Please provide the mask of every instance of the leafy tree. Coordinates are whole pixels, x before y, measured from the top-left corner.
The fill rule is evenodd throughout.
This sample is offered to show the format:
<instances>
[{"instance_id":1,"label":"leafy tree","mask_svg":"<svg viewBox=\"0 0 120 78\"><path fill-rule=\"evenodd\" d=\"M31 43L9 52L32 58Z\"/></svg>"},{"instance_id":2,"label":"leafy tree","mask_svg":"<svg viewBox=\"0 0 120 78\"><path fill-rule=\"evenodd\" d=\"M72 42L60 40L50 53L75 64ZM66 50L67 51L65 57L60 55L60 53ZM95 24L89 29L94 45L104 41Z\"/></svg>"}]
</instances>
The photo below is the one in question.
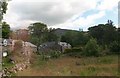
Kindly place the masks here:
<instances>
[{"instance_id":1,"label":"leafy tree","mask_svg":"<svg viewBox=\"0 0 120 78\"><path fill-rule=\"evenodd\" d=\"M69 31L65 33L66 34L62 36L61 39L62 42L66 42L72 44L70 45L75 46L75 41L77 38L77 32L75 31Z\"/></svg>"},{"instance_id":2,"label":"leafy tree","mask_svg":"<svg viewBox=\"0 0 120 78\"><path fill-rule=\"evenodd\" d=\"M120 44L117 42L115 41L111 43L110 46L110 51L115 54L118 54L116 53L120 52Z\"/></svg>"},{"instance_id":3,"label":"leafy tree","mask_svg":"<svg viewBox=\"0 0 120 78\"><path fill-rule=\"evenodd\" d=\"M89 34L88 34L85 32L78 32L76 36L77 36L76 40L75 41L75 45L78 46L82 46L87 45L85 44L89 41L90 37Z\"/></svg>"},{"instance_id":4,"label":"leafy tree","mask_svg":"<svg viewBox=\"0 0 120 78\"><path fill-rule=\"evenodd\" d=\"M2 25L2 38L9 38L10 32L10 26L5 22L3 22Z\"/></svg>"},{"instance_id":5,"label":"leafy tree","mask_svg":"<svg viewBox=\"0 0 120 78\"><path fill-rule=\"evenodd\" d=\"M120 28L118 28L117 31L117 40L120 45Z\"/></svg>"},{"instance_id":6,"label":"leafy tree","mask_svg":"<svg viewBox=\"0 0 120 78\"><path fill-rule=\"evenodd\" d=\"M59 38L53 31L55 30L51 28L49 28L48 31L45 36L45 41L51 42L52 41L58 41L59 39Z\"/></svg>"},{"instance_id":7,"label":"leafy tree","mask_svg":"<svg viewBox=\"0 0 120 78\"><path fill-rule=\"evenodd\" d=\"M30 24L32 25L28 27L30 31L31 35L30 41L38 46L42 43L45 42L58 41L58 37L59 38L53 31L55 30L51 28L48 29L46 24L45 24L38 22L36 23Z\"/></svg>"},{"instance_id":8,"label":"leafy tree","mask_svg":"<svg viewBox=\"0 0 120 78\"><path fill-rule=\"evenodd\" d=\"M92 38L92 39L89 40L85 47L83 55L88 56L98 56L99 54L99 47L96 40Z\"/></svg>"},{"instance_id":9,"label":"leafy tree","mask_svg":"<svg viewBox=\"0 0 120 78\"><path fill-rule=\"evenodd\" d=\"M8 3L6 1L2 2L4 1L0 1L0 22L1 22L3 18L3 14L7 13L6 12Z\"/></svg>"},{"instance_id":10,"label":"leafy tree","mask_svg":"<svg viewBox=\"0 0 120 78\"><path fill-rule=\"evenodd\" d=\"M30 30L31 36L31 37L30 41L36 45L39 46L44 40L45 35L48 29L47 30L47 25L39 22L31 24L28 28Z\"/></svg>"},{"instance_id":11,"label":"leafy tree","mask_svg":"<svg viewBox=\"0 0 120 78\"><path fill-rule=\"evenodd\" d=\"M104 31L103 39L106 45L107 43L108 45L112 42L117 40L117 31L115 27L113 25L105 24Z\"/></svg>"},{"instance_id":12,"label":"leafy tree","mask_svg":"<svg viewBox=\"0 0 120 78\"><path fill-rule=\"evenodd\" d=\"M113 26L113 22L110 20L108 20L108 23L104 24L100 24L97 26L91 27L87 30L89 30L89 34L94 38L96 38L99 44L101 44L105 45L105 44L109 45L109 44L117 39L116 36L117 36L117 32L115 26Z\"/></svg>"},{"instance_id":13,"label":"leafy tree","mask_svg":"<svg viewBox=\"0 0 120 78\"><path fill-rule=\"evenodd\" d=\"M111 20L109 20L108 19L107 24L113 26L113 21Z\"/></svg>"},{"instance_id":14,"label":"leafy tree","mask_svg":"<svg viewBox=\"0 0 120 78\"><path fill-rule=\"evenodd\" d=\"M33 35L37 37L41 37L43 33L47 31L47 25L39 22L35 23L32 24L28 27L32 35Z\"/></svg>"},{"instance_id":15,"label":"leafy tree","mask_svg":"<svg viewBox=\"0 0 120 78\"><path fill-rule=\"evenodd\" d=\"M100 25L88 28L89 32L89 33L92 37L97 39L97 40L101 45L103 37L104 33L104 31L102 27L105 25L103 24L98 24Z\"/></svg>"},{"instance_id":16,"label":"leafy tree","mask_svg":"<svg viewBox=\"0 0 120 78\"><path fill-rule=\"evenodd\" d=\"M0 35L0 37L2 37L2 35L3 35L3 38L8 38L8 31L5 31L1 29L3 26L1 27L2 24L3 15L6 14L7 6L8 5L8 2L7 1L2 1L2 0L0 1L0 31L4 31L4 32L0 32L0 34L2 34L2 35ZM2 33L4 33L2 34ZM4 23L4 22L3 23ZM5 34L6 33L6 34ZM4 34L4 35L3 34Z\"/></svg>"},{"instance_id":17,"label":"leafy tree","mask_svg":"<svg viewBox=\"0 0 120 78\"><path fill-rule=\"evenodd\" d=\"M65 33L66 34L61 37L61 41L69 43L74 47L79 46L83 46L88 42L89 38L88 34L80 31L69 31Z\"/></svg>"}]
</instances>

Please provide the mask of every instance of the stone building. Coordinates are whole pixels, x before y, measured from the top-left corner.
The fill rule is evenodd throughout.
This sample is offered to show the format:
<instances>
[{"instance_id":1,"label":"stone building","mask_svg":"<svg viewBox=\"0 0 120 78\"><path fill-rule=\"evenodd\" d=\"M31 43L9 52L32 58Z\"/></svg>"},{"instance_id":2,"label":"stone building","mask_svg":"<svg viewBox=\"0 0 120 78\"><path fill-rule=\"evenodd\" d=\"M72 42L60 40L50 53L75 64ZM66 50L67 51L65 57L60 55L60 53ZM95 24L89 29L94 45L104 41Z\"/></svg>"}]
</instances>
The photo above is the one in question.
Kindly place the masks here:
<instances>
[{"instance_id":1,"label":"stone building","mask_svg":"<svg viewBox=\"0 0 120 78\"><path fill-rule=\"evenodd\" d=\"M65 42L48 42L41 44L39 47L39 51L42 52L49 52L51 50L59 51L64 52L65 49L70 48L71 48L71 45Z\"/></svg>"}]
</instances>

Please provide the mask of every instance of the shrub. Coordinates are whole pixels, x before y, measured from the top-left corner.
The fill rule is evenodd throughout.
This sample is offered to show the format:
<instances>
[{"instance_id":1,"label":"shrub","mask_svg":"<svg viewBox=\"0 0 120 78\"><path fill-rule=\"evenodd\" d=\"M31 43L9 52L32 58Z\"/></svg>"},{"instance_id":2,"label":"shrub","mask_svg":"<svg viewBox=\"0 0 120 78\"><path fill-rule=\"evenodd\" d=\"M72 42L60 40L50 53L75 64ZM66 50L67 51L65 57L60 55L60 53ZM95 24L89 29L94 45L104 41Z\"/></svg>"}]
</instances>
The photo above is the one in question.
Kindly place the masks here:
<instances>
[{"instance_id":1,"label":"shrub","mask_svg":"<svg viewBox=\"0 0 120 78\"><path fill-rule=\"evenodd\" d=\"M54 51L50 52L51 59L52 58L56 58L60 57L61 53L60 51Z\"/></svg>"},{"instance_id":2,"label":"shrub","mask_svg":"<svg viewBox=\"0 0 120 78\"><path fill-rule=\"evenodd\" d=\"M57 58L61 56L63 54L59 51L53 50L48 51L50 52L41 52L40 55L41 55L43 60L45 60L48 59L46 60L53 58Z\"/></svg>"},{"instance_id":3,"label":"shrub","mask_svg":"<svg viewBox=\"0 0 120 78\"><path fill-rule=\"evenodd\" d=\"M65 52L63 53L67 53L76 52L81 52L82 51L82 47L75 47L71 49L65 49Z\"/></svg>"},{"instance_id":4,"label":"shrub","mask_svg":"<svg viewBox=\"0 0 120 78\"><path fill-rule=\"evenodd\" d=\"M84 49L83 55L88 56L98 56L99 54L99 47L96 40L92 38L92 39L89 40L91 41L88 41Z\"/></svg>"},{"instance_id":5,"label":"shrub","mask_svg":"<svg viewBox=\"0 0 120 78\"><path fill-rule=\"evenodd\" d=\"M65 49L64 55L65 54L66 54L70 56L76 56L74 57L78 56L77 57L81 56L82 51L83 51L82 47L75 47L71 49Z\"/></svg>"},{"instance_id":6,"label":"shrub","mask_svg":"<svg viewBox=\"0 0 120 78\"><path fill-rule=\"evenodd\" d=\"M109 50L113 53L114 51L114 54L118 54L116 53L120 52L120 44L117 42L115 41L111 43L109 48L111 49Z\"/></svg>"},{"instance_id":7,"label":"shrub","mask_svg":"<svg viewBox=\"0 0 120 78\"><path fill-rule=\"evenodd\" d=\"M65 49L64 54L72 52L72 49Z\"/></svg>"},{"instance_id":8,"label":"shrub","mask_svg":"<svg viewBox=\"0 0 120 78\"><path fill-rule=\"evenodd\" d=\"M102 56L110 54L110 52L108 46L106 45L103 46L102 44L100 47L99 45L99 54Z\"/></svg>"}]
</instances>

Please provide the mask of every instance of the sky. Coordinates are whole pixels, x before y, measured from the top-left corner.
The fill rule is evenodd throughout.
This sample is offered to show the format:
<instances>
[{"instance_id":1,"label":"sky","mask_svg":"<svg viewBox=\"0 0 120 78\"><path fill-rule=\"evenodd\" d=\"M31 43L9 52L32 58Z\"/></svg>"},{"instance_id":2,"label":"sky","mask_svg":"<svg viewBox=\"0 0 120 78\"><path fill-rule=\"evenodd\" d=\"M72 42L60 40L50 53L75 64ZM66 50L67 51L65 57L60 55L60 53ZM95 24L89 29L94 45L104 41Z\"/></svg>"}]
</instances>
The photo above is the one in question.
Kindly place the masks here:
<instances>
[{"instance_id":1,"label":"sky","mask_svg":"<svg viewBox=\"0 0 120 78\"><path fill-rule=\"evenodd\" d=\"M107 23L107 20L111 20L113 21L115 26L117 27L118 25L118 3L120 0L13 0L8 2L8 8L7 12L4 16L4 21L5 21L10 25L11 29L22 29L26 28L31 24L37 22L41 22L45 24L47 24L48 27L57 28L67 29L76 30L82 29L85 31L87 31L88 28L99 24L103 24Z\"/></svg>"}]
</instances>

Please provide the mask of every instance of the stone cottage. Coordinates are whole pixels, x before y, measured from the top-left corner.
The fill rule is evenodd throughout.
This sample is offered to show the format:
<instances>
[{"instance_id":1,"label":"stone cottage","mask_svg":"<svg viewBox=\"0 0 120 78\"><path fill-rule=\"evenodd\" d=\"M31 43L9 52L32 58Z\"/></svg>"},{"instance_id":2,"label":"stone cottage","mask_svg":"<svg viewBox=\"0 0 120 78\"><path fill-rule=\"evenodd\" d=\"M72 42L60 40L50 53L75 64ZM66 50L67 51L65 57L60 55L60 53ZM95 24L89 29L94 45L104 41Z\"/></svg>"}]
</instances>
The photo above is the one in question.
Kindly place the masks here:
<instances>
[{"instance_id":1,"label":"stone cottage","mask_svg":"<svg viewBox=\"0 0 120 78\"><path fill-rule=\"evenodd\" d=\"M71 48L71 45L65 42L48 42L41 44L39 47L39 51L42 52L49 52L51 50L59 51L64 52L65 49L70 48Z\"/></svg>"}]
</instances>

